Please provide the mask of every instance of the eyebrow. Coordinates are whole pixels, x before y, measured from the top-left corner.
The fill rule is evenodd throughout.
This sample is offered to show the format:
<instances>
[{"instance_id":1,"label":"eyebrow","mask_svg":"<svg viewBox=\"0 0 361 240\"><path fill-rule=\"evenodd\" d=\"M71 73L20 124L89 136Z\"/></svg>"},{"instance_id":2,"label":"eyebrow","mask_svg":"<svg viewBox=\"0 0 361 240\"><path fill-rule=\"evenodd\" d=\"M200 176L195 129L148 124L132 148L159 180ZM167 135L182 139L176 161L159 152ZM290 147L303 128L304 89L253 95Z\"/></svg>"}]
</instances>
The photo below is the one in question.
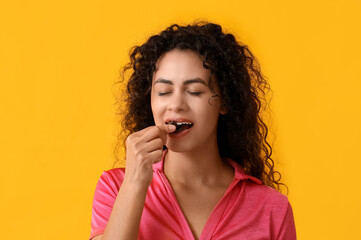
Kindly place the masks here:
<instances>
[{"instance_id":1,"label":"eyebrow","mask_svg":"<svg viewBox=\"0 0 361 240\"><path fill-rule=\"evenodd\" d=\"M200 83L206 86L208 86L205 81L200 78L193 78L195 79L191 79L184 81L183 85L188 85L194 83ZM153 86L154 85L157 83L162 83L172 85L174 85L172 81L170 80L165 79L161 78L159 78L154 82Z\"/></svg>"}]
</instances>

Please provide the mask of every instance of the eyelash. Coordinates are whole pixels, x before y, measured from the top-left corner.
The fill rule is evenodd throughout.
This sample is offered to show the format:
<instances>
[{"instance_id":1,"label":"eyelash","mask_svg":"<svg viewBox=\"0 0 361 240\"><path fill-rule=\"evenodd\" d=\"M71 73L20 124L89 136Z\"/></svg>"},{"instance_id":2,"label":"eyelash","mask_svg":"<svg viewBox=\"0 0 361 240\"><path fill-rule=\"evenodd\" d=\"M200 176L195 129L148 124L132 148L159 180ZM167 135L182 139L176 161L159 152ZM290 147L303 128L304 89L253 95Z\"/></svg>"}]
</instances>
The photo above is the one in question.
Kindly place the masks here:
<instances>
[{"instance_id":1,"label":"eyelash","mask_svg":"<svg viewBox=\"0 0 361 240\"><path fill-rule=\"evenodd\" d=\"M190 93L192 95L198 96L203 92L187 92Z\"/></svg>"},{"instance_id":2,"label":"eyelash","mask_svg":"<svg viewBox=\"0 0 361 240\"><path fill-rule=\"evenodd\" d=\"M190 92L188 91L189 94L196 96L198 96L202 94L202 92ZM158 93L158 96L162 96L172 93L170 92L166 92L162 93Z\"/></svg>"}]
</instances>

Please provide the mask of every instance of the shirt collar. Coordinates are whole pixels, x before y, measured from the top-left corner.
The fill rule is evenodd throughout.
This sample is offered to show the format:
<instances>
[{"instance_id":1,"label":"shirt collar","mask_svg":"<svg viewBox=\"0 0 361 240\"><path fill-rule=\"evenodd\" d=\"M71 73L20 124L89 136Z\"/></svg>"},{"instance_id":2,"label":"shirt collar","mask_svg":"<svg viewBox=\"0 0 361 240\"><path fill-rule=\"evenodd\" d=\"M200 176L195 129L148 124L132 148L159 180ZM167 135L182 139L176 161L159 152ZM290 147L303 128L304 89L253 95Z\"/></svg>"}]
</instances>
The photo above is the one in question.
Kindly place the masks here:
<instances>
[{"instance_id":1,"label":"shirt collar","mask_svg":"<svg viewBox=\"0 0 361 240\"><path fill-rule=\"evenodd\" d=\"M235 169L235 174L234 179L242 180L246 180L248 179L253 181L258 184L262 185L262 181L261 180L257 178L246 174L244 170L241 165L232 159L228 158L222 158ZM166 148L163 152L163 156L161 161L157 163L153 164L153 171L163 173L163 169L164 159L167 152L167 150Z\"/></svg>"}]
</instances>

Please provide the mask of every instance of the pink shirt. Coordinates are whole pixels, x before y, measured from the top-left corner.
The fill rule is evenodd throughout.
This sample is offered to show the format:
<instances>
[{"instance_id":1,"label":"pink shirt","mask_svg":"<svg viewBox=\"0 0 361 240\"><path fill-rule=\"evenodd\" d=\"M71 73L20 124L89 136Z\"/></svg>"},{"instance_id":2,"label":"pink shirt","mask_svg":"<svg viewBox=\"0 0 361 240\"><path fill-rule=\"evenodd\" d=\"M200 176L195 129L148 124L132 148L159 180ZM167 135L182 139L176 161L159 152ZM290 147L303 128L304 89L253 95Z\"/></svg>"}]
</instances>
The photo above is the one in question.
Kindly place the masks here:
<instances>
[{"instance_id":1,"label":"pink shirt","mask_svg":"<svg viewBox=\"0 0 361 240\"><path fill-rule=\"evenodd\" d=\"M262 184L260 180L246 174L241 166L233 160L224 158L235 170L235 175L232 182L221 199L211 213L201 234L200 240L214 239L219 240L277 240L296 240L296 234L292 208L286 196L271 188ZM153 165L153 179L147 193L139 229L138 239L178 240L194 240L191 230L181 210L171 186L163 172L163 166L165 151L161 162ZM103 233L111 213L113 205L124 177L124 168L115 168L102 173L96 187L93 202L90 239L99 234Z\"/></svg>"}]
</instances>

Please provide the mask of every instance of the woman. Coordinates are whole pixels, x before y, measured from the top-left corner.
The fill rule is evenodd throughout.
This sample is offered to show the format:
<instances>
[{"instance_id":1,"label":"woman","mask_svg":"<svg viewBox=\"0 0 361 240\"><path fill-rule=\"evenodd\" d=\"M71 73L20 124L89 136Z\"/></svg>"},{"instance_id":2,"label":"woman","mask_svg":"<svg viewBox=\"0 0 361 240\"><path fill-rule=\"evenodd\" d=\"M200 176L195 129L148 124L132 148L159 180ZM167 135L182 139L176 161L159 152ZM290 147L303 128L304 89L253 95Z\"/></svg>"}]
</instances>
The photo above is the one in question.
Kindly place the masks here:
<instances>
[{"instance_id":1,"label":"woman","mask_svg":"<svg viewBox=\"0 0 361 240\"><path fill-rule=\"evenodd\" d=\"M133 70L127 85L127 112L123 122L126 139L126 167L104 171L96 187L93 203L91 239L97 240L116 239L289 239L296 239L292 209L286 196L278 192L281 177L275 178L274 164L271 158L272 149L266 140L268 128L260 117L265 93L270 87L261 74L257 62L246 46L237 42L232 34L224 34L220 25L209 23L198 23L193 25L184 26L172 25L158 35L153 36L141 46L133 48L130 55L131 61L124 71Z\"/></svg>"}]
</instances>

